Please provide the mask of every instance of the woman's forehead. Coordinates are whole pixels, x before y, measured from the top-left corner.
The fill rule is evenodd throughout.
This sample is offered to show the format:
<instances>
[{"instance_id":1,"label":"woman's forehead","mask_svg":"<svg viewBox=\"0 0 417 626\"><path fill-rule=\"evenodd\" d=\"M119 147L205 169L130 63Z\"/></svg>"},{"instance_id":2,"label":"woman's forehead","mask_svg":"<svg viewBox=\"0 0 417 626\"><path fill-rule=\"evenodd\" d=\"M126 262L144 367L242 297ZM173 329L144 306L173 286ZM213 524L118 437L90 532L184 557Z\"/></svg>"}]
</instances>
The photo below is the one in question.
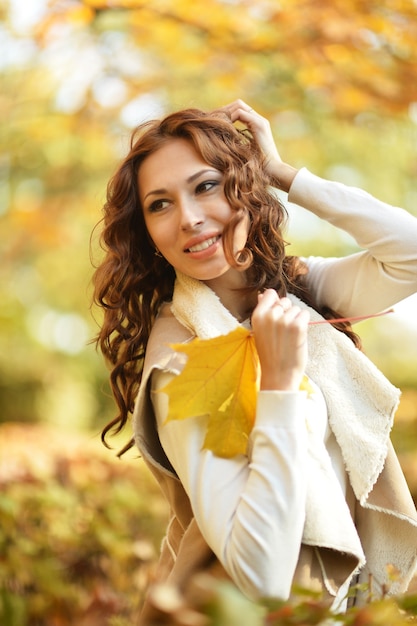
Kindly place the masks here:
<instances>
[{"instance_id":1,"label":"woman's forehead","mask_svg":"<svg viewBox=\"0 0 417 626\"><path fill-rule=\"evenodd\" d=\"M145 158L139 168L138 175L138 180L141 199L148 193L150 188L155 189L164 189L169 185L173 185L181 181L186 181L200 170L208 169L215 170L215 168L204 160L191 141L181 138L175 138L163 145L157 150Z\"/></svg>"}]
</instances>

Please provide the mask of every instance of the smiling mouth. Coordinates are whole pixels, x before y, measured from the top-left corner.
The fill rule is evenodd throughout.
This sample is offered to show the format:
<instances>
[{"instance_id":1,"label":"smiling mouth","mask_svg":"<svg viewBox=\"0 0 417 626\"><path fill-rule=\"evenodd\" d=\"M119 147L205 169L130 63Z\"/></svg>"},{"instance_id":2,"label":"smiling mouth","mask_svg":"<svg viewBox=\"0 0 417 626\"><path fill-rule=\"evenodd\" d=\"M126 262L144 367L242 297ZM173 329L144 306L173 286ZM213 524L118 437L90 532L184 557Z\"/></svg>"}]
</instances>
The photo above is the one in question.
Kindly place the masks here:
<instances>
[{"instance_id":1,"label":"smiling mouth","mask_svg":"<svg viewBox=\"0 0 417 626\"><path fill-rule=\"evenodd\" d=\"M202 251L208 248L221 238L219 234L218 236L212 237L206 240L187 249L186 248L186 252L197 252Z\"/></svg>"}]
</instances>

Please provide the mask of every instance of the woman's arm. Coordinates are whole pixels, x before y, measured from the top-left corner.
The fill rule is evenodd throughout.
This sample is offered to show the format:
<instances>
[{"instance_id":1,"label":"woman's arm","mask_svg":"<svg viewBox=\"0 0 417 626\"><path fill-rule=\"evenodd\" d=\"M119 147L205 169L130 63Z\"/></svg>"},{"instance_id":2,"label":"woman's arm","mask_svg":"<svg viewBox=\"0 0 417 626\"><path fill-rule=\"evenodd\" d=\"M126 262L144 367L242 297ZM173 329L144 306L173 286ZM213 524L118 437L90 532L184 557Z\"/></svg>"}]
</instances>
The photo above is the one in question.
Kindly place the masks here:
<instances>
[{"instance_id":1,"label":"woman's arm","mask_svg":"<svg viewBox=\"0 0 417 626\"><path fill-rule=\"evenodd\" d=\"M305 468L307 456L306 406L311 403L303 392L299 391L307 360L307 334L309 315L286 298L279 298L274 290L270 289L261 294L252 316L252 329L259 357L261 376L254 427L249 437L248 456L240 455L228 460L214 456L211 451L202 449L207 425L207 418L191 416L179 421L165 423L168 412L168 395L154 391L161 388L169 375L154 372L152 400L157 418L159 436L166 454L177 473L189 497L197 523L207 542L241 590L252 598L269 596L283 598L288 597L299 555L304 524L307 474ZM325 407L322 403L321 416L326 418Z\"/></svg>"},{"instance_id":2,"label":"woman's arm","mask_svg":"<svg viewBox=\"0 0 417 626\"><path fill-rule=\"evenodd\" d=\"M211 451L202 449L207 423L203 416L165 423L169 401L165 393L155 393L167 383L172 375L155 371L152 380L152 396L161 442L189 497L197 523L206 541L242 592L254 599L261 597L288 598L299 554L305 515L307 439L305 420L306 405L313 402L302 392L288 392L266 391L259 393L256 416L256 424L250 436L248 457L242 455L229 459L217 458Z\"/></svg>"},{"instance_id":3,"label":"woman's arm","mask_svg":"<svg viewBox=\"0 0 417 626\"><path fill-rule=\"evenodd\" d=\"M417 219L402 209L388 205L359 189L322 179L303 169L298 171L283 161L275 145L269 122L240 99L225 107L234 122L239 120L247 124L266 156L268 170L280 184L280 188L289 193L288 199L350 234L364 251L341 258L318 258L310 257L306 259L309 266L308 283L319 306L327 306L344 316L370 315L388 308L417 291Z\"/></svg>"},{"instance_id":4,"label":"woman's arm","mask_svg":"<svg viewBox=\"0 0 417 626\"><path fill-rule=\"evenodd\" d=\"M289 201L298 204L337 227L349 233L363 250L355 254L339 258L306 258L309 268L308 280L310 289L315 295L319 305L326 305L346 316L364 315L376 313L417 292L417 219L403 209L391 206L375 198L362 190L322 179L303 169L295 176L289 195Z\"/></svg>"}]
</instances>

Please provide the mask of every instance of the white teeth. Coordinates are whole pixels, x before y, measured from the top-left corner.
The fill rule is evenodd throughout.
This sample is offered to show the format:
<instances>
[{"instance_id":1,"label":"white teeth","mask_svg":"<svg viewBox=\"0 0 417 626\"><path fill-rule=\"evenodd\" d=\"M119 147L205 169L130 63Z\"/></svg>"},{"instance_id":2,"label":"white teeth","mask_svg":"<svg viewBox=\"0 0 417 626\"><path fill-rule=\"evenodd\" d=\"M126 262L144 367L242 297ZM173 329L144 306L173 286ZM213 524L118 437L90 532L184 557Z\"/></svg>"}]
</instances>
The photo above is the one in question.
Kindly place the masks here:
<instances>
[{"instance_id":1,"label":"white teeth","mask_svg":"<svg viewBox=\"0 0 417 626\"><path fill-rule=\"evenodd\" d=\"M197 252L206 249L214 243L216 242L217 238L218 237L213 237L211 238L206 240L188 249L189 252Z\"/></svg>"}]
</instances>

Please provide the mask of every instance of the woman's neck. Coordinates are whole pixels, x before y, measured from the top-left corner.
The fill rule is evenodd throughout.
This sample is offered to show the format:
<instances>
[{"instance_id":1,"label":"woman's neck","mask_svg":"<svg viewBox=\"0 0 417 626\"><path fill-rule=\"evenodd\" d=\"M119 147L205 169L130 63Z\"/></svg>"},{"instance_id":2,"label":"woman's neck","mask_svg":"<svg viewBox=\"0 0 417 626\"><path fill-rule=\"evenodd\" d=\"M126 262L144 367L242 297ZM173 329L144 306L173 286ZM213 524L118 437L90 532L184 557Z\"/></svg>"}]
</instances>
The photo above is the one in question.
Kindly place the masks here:
<instances>
[{"instance_id":1,"label":"woman's neck","mask_svg":"<svg viewBox=\"0 0 417 626\"><path fill-rule=\"evenodd\" d=\"M244 291L247 285L246 280L246 276L244 272L239 272L235 270L234 272L229 271L227 274L215 279L203 282L216 293L224 307L240 322L244 321L249 316L256 305L257 301L257 293Z\"/></svg>"}]
</instances>

